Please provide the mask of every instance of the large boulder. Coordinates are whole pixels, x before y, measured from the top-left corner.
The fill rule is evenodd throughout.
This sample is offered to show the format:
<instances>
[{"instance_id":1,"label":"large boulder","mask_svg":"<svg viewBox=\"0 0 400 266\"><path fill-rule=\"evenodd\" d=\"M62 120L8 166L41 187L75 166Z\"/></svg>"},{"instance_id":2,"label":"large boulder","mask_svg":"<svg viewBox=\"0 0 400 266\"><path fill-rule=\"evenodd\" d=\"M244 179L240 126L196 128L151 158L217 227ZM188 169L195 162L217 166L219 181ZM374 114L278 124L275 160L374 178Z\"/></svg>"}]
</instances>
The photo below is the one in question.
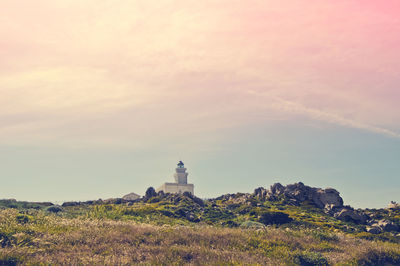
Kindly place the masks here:
<instances>
[{"instance_id":1,"label":"large boulder","mask_svg":"<svg viewBox=\"0 0 400 266\"><path fill-rule=\"evenodd\" d=\"M328 188L326 189L317 189L313 194L313 201L319 208L323 208L332 209L338 207L342 207L343 205L343 200L340 196L340 193L336 190L332 188Z\"/></svg>"},{"instance_id":2,"label":"large boulder","mask_svg":"<svg viewBox=\"0 0 400 266\"><path fill-rule=\"evenodd\" d=\"M306 186L301 182L293 184L291 184L286 186L284 190L284 192L285 196L298 202L303 202L312 198L313 190L313 188Z\"/></svg>"},{"instance_id":3,"label":"large boulder","mask_svg":"<svg viewBox=\"0 0 400 266\"><path fill-rule=\"evenodd\" d=\"M263 200L265 200L267 196L269 191L266 189L262 187L261 187L254 189L254 196L255 196L260 199Z\"/></svg>"},{"instance_id":4,"label":"large boulder","mask_svg":"<svg viewBox=\"0 0 400 266\"><path fill-rule=\"evenodd\" d=\"M274 183L276 184L273 184L270 188L271 193L274 194L279 195L283 193L285 189L285 187L279 183Z\"/></svg>"}]
</instances>

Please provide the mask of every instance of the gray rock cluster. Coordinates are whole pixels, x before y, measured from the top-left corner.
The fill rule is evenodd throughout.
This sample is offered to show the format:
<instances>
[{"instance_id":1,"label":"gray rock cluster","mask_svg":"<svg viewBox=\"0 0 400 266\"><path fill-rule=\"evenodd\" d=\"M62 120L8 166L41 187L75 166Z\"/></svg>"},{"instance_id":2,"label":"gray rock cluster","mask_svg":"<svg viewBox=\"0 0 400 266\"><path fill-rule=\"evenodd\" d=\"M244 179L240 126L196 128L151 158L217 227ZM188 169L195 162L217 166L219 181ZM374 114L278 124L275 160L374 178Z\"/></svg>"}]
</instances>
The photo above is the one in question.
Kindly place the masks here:
<instances>
[{"instance_id":1,"label":"gray rock cluster","mask_svg":"<svg viewBox=\"0 0 400 266\"><path fill-rule=\"evenodd\" d=\"M319 208L324 208L331 209L343 206L343 200L339 195L338 191L332 188L323 189L310 187L305 185L301 182L297 183L284 186L279 183L276 183L271 186L269 190L262 188L257 188L254 193L259 199L264 200L270 200L275 201L280 199L283 197L289 201L294 204L299 204L303 202L308 201L314 204Z\"/></svg>"},{"instance_id":2,"label":"gray rock cluster","mask_svg":"<svg viewBox=\"0 0 400 266\"><path fill-rule=\"evenodd\" d=\"M366 227L366 231L371 233L374 234L378 234L384 232L395 232L400 230L399 226L398 226L392 222L384 219L376 221L374 220L373 220L369 222L369 226Z\"/></svg>"},{"instance_id":3,"label":"gray rock cluster","mask_svg":"<svg viewBox=\"0 0 400 266\"><path fill-rule=\"evenodd\" d=\"M305 185L301 182L297 183L284 186L279 183L276 183L271 186L269 190L261 187L255 190L254 194L259 200L277 201L283 199L294 205L299 205L305 202L312 204L338 219L346 221L351 221L357 223L366 223L367 217L362 212L355 210L349 206L344 206L343 201L338 191L332 188L328 188L324 189L311 187Z\"/></svg>"}]
</instances>

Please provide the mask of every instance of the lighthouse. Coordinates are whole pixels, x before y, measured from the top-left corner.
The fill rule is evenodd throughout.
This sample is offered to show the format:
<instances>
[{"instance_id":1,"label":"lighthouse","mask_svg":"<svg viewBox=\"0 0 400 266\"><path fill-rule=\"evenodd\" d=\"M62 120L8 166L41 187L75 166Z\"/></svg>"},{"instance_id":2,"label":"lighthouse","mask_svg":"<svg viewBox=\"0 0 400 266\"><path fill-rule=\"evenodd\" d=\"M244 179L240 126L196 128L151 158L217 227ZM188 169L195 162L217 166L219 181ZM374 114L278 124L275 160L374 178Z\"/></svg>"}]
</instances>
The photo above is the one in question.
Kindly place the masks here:
<instances>
[{"instance_id":1,"label":"lighthouse","mask_svg":"<svg viewBox=\"0 0 400 266\"><path fill-rule=\"evenodd\" d=\"M188 172L185 171L187 170L185 167L183 162L179 161L175 170L175 171L174 175L175 183L165 183L156 190L157 192L162 191L165 193L170 193L181 194L185 192L188 192L194 195L194 185L192 184L188 184L187 182Z\"/></svg>"}]
</instances>

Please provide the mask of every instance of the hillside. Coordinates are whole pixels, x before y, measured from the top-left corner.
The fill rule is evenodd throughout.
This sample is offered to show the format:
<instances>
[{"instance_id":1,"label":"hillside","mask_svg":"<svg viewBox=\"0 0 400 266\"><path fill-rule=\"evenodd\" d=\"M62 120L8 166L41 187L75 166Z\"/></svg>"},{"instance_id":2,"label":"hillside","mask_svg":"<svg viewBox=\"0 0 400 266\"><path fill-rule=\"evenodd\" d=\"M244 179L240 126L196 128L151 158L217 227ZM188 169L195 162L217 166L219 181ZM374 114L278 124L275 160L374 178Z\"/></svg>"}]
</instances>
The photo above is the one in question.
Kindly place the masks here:
<instances>
[{"instance_id":1,"label":"hillside","mask_svg":"<svg viewBox=\"0 0 400 266\"><path fill-rule=\"evenodd\" d=\"M356 210L344 204L339 192L334 189L325 189L313 188L300 183L284 186L275 183L270 189L258 188L252 193L240 193L224 195L213 199L203 200L188 194L181 195L156 193L152 189L148 189L145 196L139 199L130 201L121 198L83 202L67 202L60 206L56 206L49 203L33 203L4 200L0 201L0 264L38 263L55 264L135 264L139 263L152 264L220 264L224 262L231 264L252 264L343 265L400 264L400 210L397 205L387 209L374 209Z\"/></svg>"}]
</instances>

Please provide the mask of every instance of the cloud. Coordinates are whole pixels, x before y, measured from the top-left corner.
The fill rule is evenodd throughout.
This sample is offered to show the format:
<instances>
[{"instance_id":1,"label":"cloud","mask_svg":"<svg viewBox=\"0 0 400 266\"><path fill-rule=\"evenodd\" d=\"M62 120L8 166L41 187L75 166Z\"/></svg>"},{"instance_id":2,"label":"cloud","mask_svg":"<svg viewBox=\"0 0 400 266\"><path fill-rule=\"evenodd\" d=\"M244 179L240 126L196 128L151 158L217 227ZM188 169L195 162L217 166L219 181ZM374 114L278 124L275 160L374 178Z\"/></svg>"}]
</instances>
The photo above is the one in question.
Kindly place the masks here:
<instances>
[{"instance_id":1,"label":"cloud","mask_svg":"<svg viewBox=\"0 0 400 266\"><path fill-rule=\"evenodd\" d=\"M341 126L352 128L359 129L378 134L390 137L396 138L400 138L400 133L384 128L364 123L351 119L346 118L336 114L313 108L305 106L300 103L286 100L266 93L261 93L253 91L247 92L258 97L262 96L265 101L266 98L272 101L264 107L269 110L271 109L275 111L288 113L292 115L296 115L300 114L312 119Z\"/></svg>"},{"instance_id":2,"label":"cloud","mask_svg":"<svg viewBox=\"0 0 400 266\"><path fill-rule=\"evenodd\" d=\"M0 11L0 35L0 135L3 142L30 142L51 140L55 142L93 142L122 143L132 138L147 139L146 143L165 140L167 136L188 138L192 135L212 137L225 129L243 126L250 120L262 119L253 115L263 106L269 106L268 119L288 119L297 112L317 120L365 130L387 136L398 137L400 115L398 85L400 80L395 70L400 68L399 37L400 24L393 6L395 2L375 8L371 1L361 4L357 1L335 3L295 0L289 4L275 1L253 1L246 3L239 1L182 1L168 0L156 2L139 0L130 2L112 1L57 1L43 0L33 4L26 2L23 9L20 2L5 0ZM249 90L259 93L254 97Z\"/></svg>"}]
</instances>

